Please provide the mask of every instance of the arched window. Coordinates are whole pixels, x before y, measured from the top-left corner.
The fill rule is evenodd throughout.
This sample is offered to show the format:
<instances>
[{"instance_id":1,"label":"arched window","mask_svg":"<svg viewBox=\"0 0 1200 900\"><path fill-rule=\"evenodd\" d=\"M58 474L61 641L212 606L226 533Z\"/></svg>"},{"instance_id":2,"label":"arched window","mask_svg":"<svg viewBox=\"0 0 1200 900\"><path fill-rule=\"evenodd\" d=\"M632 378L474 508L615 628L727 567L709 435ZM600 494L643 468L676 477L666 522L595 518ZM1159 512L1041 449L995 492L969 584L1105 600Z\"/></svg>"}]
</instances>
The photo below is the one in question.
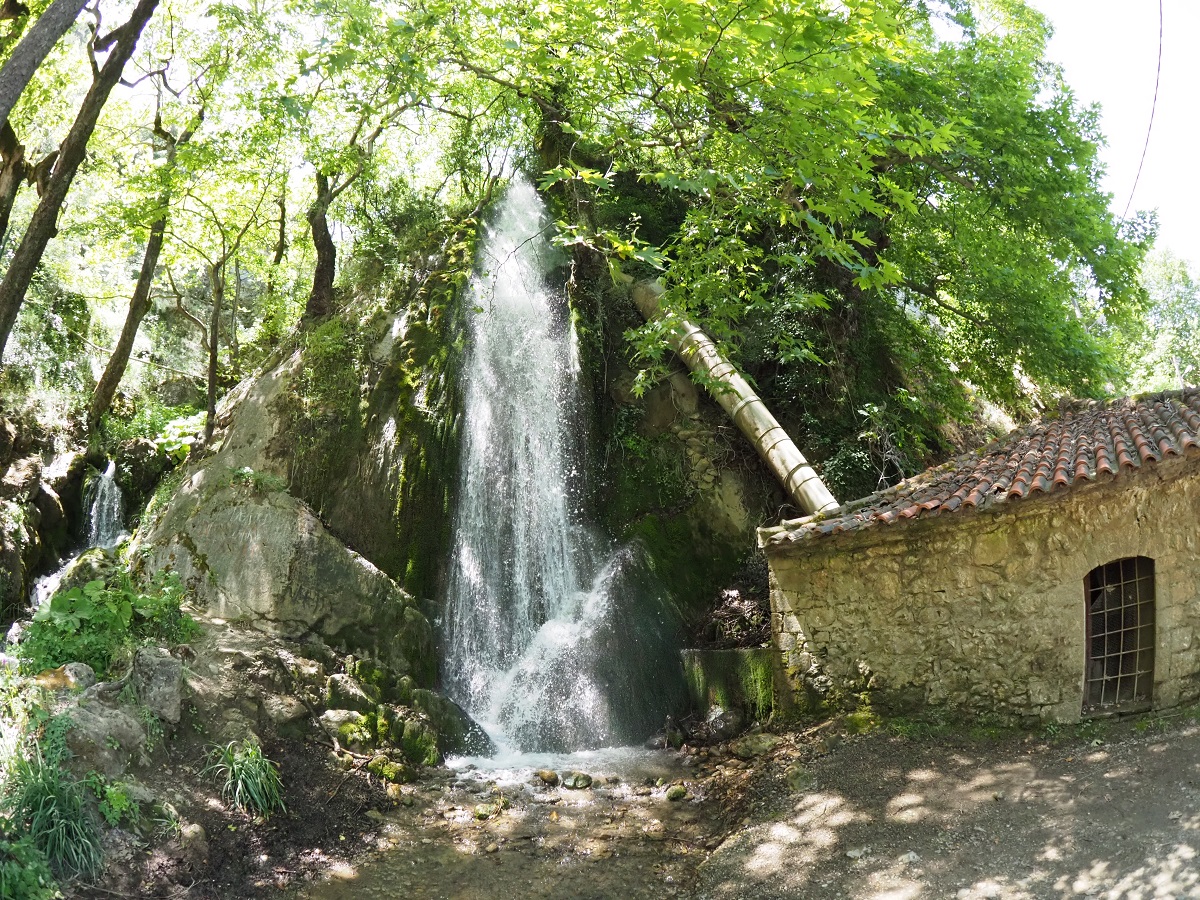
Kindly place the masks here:
<instances>
[{"instance_id":1,"label":"arched window","mask_svg":"<svg viewBox=\"0 0 1200 900\"><path fill-rule=\"evenodd\" d=\"M1155 637L1154 560L1144 557L1129 557L1105 564L1092 570L1085 579L1087 634L1087 656L1083 714L1138 710L1150 706L1152 701Z\"/></svg>"}]
</instances>

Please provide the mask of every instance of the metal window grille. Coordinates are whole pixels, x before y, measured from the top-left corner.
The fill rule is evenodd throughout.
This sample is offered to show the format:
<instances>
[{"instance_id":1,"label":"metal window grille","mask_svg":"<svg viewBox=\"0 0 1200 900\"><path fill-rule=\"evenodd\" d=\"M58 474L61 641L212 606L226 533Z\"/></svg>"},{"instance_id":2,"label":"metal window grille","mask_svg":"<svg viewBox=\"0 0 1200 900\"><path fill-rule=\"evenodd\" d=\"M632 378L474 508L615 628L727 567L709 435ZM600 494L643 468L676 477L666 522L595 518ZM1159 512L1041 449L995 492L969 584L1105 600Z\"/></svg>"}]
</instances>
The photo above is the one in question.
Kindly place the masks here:
<instances>
[{"instance_id":1,"label":"metal window grille","mask_svg":"<svg viewBox=\"0 0 1200 900\"><path fill-rule=\"evenodd\" d=\"M1132 557L1114 561L1096 568L1086 577L1087 617L1087 662L1083 708L1085 715L1132 711L1149 707L1152 700L1155 633L1154 561L1145 557Z\"/></svg>"}]
</instances>

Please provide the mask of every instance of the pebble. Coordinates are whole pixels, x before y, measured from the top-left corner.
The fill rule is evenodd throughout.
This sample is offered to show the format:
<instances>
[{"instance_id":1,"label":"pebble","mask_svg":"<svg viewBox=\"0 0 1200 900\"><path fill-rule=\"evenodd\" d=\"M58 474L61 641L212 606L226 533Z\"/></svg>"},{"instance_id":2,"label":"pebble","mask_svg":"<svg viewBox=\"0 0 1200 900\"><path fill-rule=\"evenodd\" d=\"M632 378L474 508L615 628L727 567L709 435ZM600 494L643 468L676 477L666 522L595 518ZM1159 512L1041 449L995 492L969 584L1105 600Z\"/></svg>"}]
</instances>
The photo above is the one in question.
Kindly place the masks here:
<instances>
[{"instance_id":1,"label":"pebble","mask_svg":"<svg viewBox=\"0 0 1200 900\"><path fill-rule=\"evenodd\" d=\"M499 849L499 845L493 842L488 844L485 848L485 852L489 854L497 852Z\"/></svg>"}]
</instances>

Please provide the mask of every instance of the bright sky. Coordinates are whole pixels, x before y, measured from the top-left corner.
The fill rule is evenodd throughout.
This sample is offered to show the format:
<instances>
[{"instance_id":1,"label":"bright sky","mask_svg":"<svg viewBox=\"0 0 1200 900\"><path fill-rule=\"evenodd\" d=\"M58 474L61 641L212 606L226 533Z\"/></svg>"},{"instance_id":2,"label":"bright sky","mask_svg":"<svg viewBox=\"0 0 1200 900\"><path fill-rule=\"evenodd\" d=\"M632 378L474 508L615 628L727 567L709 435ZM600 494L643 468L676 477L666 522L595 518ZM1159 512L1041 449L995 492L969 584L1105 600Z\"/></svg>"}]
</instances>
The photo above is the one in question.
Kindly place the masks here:
<instances>
[{"instance_id":1,"label":"bright sky","mask_svg":"<svg viewBox=\"0 0 1200 900\"><path fill-rule=\"evenodd\" d=\"M1120 217L1134 187L1150 118L1159 45L1159 0L1027 0L1050 19L1055 32L1046 55L1063 66L1066 79L1082 102L1102 105L1102 127L1109 143L1101 152L1108 169L1103 188L1113 195L1112 210ZM1194 272L1200 271L1200 178L1194 168L1200 144L1196 91L1200 84L1200 2L1196 0L1162 0L1163 18L1162 66L1157 105L1146 157L1130 211L1158 208L1160 226L1157 244L1190 261Z\"/></svg>"}]
</instances>

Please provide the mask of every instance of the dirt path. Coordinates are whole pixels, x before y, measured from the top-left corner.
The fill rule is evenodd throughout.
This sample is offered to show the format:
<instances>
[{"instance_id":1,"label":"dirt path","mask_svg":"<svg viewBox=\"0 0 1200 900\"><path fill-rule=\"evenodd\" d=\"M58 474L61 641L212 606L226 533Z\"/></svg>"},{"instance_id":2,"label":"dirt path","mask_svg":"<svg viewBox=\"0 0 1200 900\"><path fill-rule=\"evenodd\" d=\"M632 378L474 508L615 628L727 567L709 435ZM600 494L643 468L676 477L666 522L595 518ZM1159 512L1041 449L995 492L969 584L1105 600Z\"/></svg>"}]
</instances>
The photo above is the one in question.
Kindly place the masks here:
<instances>
[{"instance_id":1,"label":"dirt path","mask_svg":"<svg viewBox=\"0 0 1200 900\"><path fill-rule=\"evenodd\" d=\"M879 735L853 740L797 766L804 749L792 748L761 766L749 787L747 803L761 803L761 814L728 838L700 868L694 895L705 900L792 898L851 898L855 900L900 900L904 898L1137 898L1200 897L1200 727L1143 723L1051 740L1027 736L988 741L913 740ZM792 790L783 771L790 755Z\"/></svg>"}]
</instances>

